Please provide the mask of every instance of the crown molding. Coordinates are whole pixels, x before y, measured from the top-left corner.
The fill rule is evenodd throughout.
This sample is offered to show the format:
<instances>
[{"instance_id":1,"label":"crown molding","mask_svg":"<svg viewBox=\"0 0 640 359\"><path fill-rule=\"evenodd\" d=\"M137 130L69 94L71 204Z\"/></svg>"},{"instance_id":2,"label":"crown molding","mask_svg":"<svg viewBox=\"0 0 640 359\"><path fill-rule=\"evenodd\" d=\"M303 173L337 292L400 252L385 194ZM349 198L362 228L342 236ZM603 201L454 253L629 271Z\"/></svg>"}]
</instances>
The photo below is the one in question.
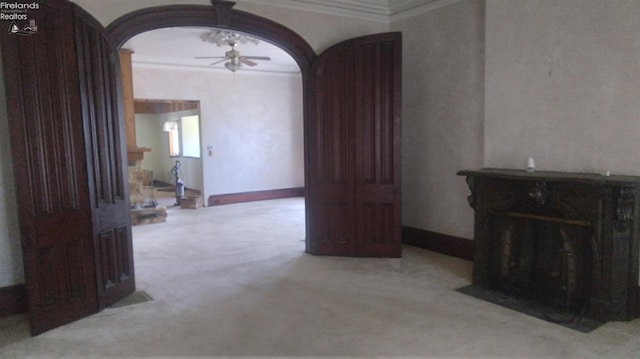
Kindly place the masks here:
<instances>
[{"instance_id":1,"label":"crown molding","mask_svg":"<svg viewBox=\"0 0 640 359\"><path fill-rule=\"evenodd\" d=\"M389 0L392 5L390 8L390 22L393 22L405 19L444 7L461 2L466 0Z\"/></svg>"},{"instance_id":2,"label":"crown molding","mask_svg":"<svg viewBox=\"0 0 640 359\"><path fill-rule=\"evenodd\" d=\"M388 23L390 19L389 7L386 0L239 0L237 4L250 3L281 7L291 9L307 11L332 15L344 16L362 19Z\"/></svg>"},{"instance_id":3,"label":"crown molding","mask_svg":"<svg viewBox=\"0 0 640 359\"><path fill-rule=\"evenodd\" d=\"M245 3L250 3L281 7L291 9L316 12L325 14L350 17L387 23L408 18L414 16L465 0L238 0L238 4Z\"/></svg>"}]
</instances>

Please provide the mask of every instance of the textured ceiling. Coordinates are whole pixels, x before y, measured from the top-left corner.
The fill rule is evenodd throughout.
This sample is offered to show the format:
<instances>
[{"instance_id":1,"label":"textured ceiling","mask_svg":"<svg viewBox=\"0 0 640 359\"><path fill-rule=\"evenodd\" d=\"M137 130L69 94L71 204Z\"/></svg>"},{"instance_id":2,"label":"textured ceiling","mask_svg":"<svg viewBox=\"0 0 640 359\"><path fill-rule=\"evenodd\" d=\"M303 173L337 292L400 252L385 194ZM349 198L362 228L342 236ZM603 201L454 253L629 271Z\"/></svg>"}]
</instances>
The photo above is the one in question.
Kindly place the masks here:
<instances>
[{"instance_id":1,"label":"textured ceiling","mask_svg":"<svg viewBox=\"0 0 640 359\"><path fill-rule=\"evenodd\" d=\"M200 38L201 34L209 30L205 28L189 27L173 27L144 32L131 38L123 47L133 51L132 59L134 66L173 66L217 70L228 72L224 67L224 62L216 65L209 65L219 59L195 59L195 57L206 56L210 57L221 56L230 50L229 46L218 47L217 45L205 42ZM299 73L299 67L290 55L281 49L265 41L260 41L259 45L247 44L237 46L237 50L244 56L269 56L272 61L254 61L259 64L254 67L243 66L241 71L245 72L256 71L280 73Z\"/></svg>"}]
</instances>

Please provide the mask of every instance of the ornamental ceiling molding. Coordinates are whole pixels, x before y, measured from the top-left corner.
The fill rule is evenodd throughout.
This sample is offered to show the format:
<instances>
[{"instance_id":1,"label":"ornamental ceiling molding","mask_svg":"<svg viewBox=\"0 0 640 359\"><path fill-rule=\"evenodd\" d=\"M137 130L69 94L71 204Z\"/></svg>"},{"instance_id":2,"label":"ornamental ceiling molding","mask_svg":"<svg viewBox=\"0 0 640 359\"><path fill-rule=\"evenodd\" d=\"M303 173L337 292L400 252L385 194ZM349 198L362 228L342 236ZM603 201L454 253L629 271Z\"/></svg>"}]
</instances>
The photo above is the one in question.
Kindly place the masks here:
<instances>
[{"instance_id":1,"label":"ornamental ceiling molding","mask_svg":"<svg viewBox=\"0 0 640 359\"><path fill-rule=\"evenodd\" d=\"M236 0L238 4L249 3L274 6L298 10L309 11L332 15L344 16L387 23L394 21L400 20L414 16L462 1L464 0Z\"/></svg>"},{"instance_id":2,"label":"ornamental ceiling molding","mask_svg":"<svg viewBox=\"0 0 640 359\"><path fill-rule=\"evenodd\" d=\"M389 0L390 6L390 22L393 22L405 19L454 4L465 0Z\"/></svg>"}]
</instances>

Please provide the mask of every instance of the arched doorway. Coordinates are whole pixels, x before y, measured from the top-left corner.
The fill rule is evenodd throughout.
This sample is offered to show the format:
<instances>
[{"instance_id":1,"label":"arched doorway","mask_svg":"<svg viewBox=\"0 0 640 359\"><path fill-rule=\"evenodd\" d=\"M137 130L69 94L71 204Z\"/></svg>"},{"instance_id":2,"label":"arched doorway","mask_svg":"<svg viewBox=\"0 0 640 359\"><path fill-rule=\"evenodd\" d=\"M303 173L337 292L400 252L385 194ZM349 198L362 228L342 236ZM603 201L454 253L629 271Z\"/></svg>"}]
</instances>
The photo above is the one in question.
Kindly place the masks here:
<instances>
[{"instance_id":1,"label":"arched doorway","mask_svg":"<svg viewBox=\"0 0 640 359\"><path fill-rule=\"evenodd\" d=\"M170 27L195 26L222 28L245 33L267 41L276 45L291 55L297 63L301 71L303 87L303 114L304 128L307 128L306 122L309 117L308 111L309 87L309 73L313 59L317 56L312 48L301 36L284 26L265 18L245 12L233 9L235 3L230 1L212 0L212 6L190 5L171 5L146 8L129 13L120 17L107 26L106 30L116 48L120 48L125 42L134 36L147 31ZM305 153L305 184L308 180L307 158ZM309 230L309 221L307 219L306 230L308 236ZM305 212L309 213L309 208L305 207Z\"/></svg>"},{"instance_id":2,"label":"arched doorway","mask_svg":"<svg viewBox=\"0 0 640 359\"><path fill-rule=\"evenodd\" d=\"M131 37L143 32L166 27L193 26L226 28L246 33L273 43L285 50L294 58L300 67L304 77L306 77L312 61L316 54L307 42L300 36L288 28L265 18L238 10L232 9L234 2L212 0L213 6L187 5L172 5L146 8L129 13L113 21L106 29L114 43L118 48Z\"/></svg>"}]
</instances>

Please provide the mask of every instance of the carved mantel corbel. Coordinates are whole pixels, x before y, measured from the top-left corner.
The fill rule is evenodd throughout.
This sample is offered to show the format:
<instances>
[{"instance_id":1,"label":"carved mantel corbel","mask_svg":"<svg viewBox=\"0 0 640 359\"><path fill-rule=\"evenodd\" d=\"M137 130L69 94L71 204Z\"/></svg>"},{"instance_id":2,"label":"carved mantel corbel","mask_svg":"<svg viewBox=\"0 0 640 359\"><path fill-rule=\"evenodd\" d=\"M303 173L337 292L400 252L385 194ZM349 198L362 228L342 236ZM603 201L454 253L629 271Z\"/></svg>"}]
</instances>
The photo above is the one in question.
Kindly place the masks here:
<instances>
[{"instance_id":1,"label":"carved mantel corbel","mask_svg":"<svg viewBox=\"0 0 640 359\"><path fill-rule=\"evenodd\" d=\"M219 0L211 0L212 5L215 11L217 23L216 25L222 27L228 27L231 21L232 10L233 6L237 3L233 1Z\"/></svg>"},{"instance_id":2,"label":"carved mantel corbel","mask_svg":"<svg viewBox=\"0 0 640 359\"><path fill-rule=\"evenodd\" d=\"M616 216L615 229L620 232L626 232L632 224L634 219L634 193L630 190L622 188L619 190L616 209Z\"/></svg>"}]
</instances>

